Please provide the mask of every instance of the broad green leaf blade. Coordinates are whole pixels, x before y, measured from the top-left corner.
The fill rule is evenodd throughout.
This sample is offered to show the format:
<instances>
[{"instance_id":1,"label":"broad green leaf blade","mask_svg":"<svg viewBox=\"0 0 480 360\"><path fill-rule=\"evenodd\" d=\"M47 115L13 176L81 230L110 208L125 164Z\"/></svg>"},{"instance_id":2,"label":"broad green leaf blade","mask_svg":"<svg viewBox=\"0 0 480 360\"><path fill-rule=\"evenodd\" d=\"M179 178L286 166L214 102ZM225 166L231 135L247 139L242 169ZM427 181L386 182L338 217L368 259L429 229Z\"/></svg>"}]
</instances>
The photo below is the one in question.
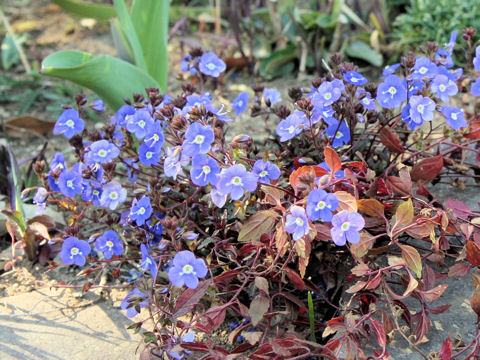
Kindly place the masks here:
<instances>
[{"instance_id":1,"label":"broad green leaf blade","mask_svg":"<svg viewBox=\"0 0 480 360\"><path fill-rule=\"evenodd\" d=\"M381 54L362 41L357 40L348 45L346 49L346 54L353 58L358 58L366 61L375 66L380 67L383 63L383 58Z\"/></svg>"},{"instance_id":2,"label":"broad green leaf blade","mask_svg":"<svg viewBox=\"0 0 480 360\"><path fill-rule=\"evenodd\" d=\"M144 71L148 71L147 68L142 48L130 15L126 6L124 0L114 0L114 4L121 26L122 30L129 42L129 44L132 50L136 65ZM163 2L164 0L160 1Z\"/></svg>"},{"instance_id":3,"label":"broad green leaf blade","mask_svg":"<svg viewBox=\"0 0 480 360\"><path fill-rule=\"evenodd\" d=\"M267 80L270 80L276 77L285 75L293 72L294 66L293 62L298 56L296 49L296 46L292 45L280 50L277 50L271 54L268 58L262 61L260 65L260 76Z\"/></svg>"},{"instance_id":4,"label":"broad green leaf blade","mask_svg":"<svg viewBox=\"0 0 480 360\"><path fill-rule=\"evenodd\" d=\"M131 15L132 22L140 43L144 55L148 73L159 83L162 89L166 89L168 76L168 54L167 50L169 25L169 0L135 0L132 6Z\"/></svg>"},{"instance_id":5,"label":"broad green leaf blade","mask_svg":"<svg viewBox=\"0 0 480 360\"><path fill-rule=\"evenodd\" d=\"M71 0L51 0L51 2L59 6L63 9L69 13L77 16L83 18L91 18L95 19L99 21L107 21L110 19L115 17L116 15L115 9L110 5L105 5L95 4L77 1Z\"/></svg>"},{"instance_id":6,"label":"broad green leaf blade","mask_svg":"<svg viewBox=\"0 0 480 360\"><path fill-rule=\"evenodd\" d=\"M20 60L20 56L16 47L13 36L9 34L5 36L2 42L1 47L1 55L2 65L5 70L8 70L9 68ZM26 38L26 33L20 37L16 37L17 44L21 47L24 42L25 42Z\"/></svg>"},{"instance_id":7,"label":"broad green leaf blade","mask_svg":"<svg viewBox=\"0 0 480 360\"><path fill-rule=\"evenodd\" d=\"M62 51L51 54L43 60L40 73L47 75L68 80L85 87L93 91L98 95L114 110L116 110L123 105L123 98L129 97L134 93L144 93L146 87L159 87L158 83L146 73L139 68L122 60L106 55L94 56L85 52L73 51Z\"/></svg>"},{"instance_id":8,"label":"broad green leaf blade","mask_svg":"<svg viewBox=\"0 0 480 360\"><path fill-rule=\"evenodd\" d=\"M120 21L117 19L113 19L110 24L110 27L113 40L119 58L130 63L134 62L132 50L126 37L121 27Z\"/></svg>"}]
</instances>

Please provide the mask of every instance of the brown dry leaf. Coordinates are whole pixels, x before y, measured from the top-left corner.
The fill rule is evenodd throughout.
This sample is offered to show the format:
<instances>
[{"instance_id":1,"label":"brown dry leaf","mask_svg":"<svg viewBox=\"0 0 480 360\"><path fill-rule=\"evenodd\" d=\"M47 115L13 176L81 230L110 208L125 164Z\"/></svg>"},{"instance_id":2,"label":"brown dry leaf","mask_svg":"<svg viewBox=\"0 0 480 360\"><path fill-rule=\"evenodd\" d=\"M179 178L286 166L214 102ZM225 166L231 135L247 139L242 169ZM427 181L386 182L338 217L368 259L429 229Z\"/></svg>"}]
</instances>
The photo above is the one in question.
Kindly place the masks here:
<instances>
[{"instance_id":1,"label":"brown dry leaf","mask_svg":"<svg viewBox=\"0 0 480 360\"><path fill-rule=\"evenodd\" d=\"M373 247L374 241L369 241L372 237L373 236L364 231L360 233L361 237L359 242L355 244L350 244L350 249L353 255L358 258L361 258L367 254L369 250Z\"/></svg>"},{"instance_id":2,"label":"brown dry leaf","mask_svg":"<svg viewBox=\"0 0 480 360\"><path fill-rule=\"evenodd\" d=\"M338 211L347 210L345 211L353 212L357 212L358 209L357 202L354 196L349 193L345 191L338 191L334 193L337 198L339 201Z\"/></svg>"},{"instance_id":3,"label":"brown dry leaf","mask_svg":"<svg viewBox=\"0 0 480 360\"><path fill-rule=\"evenodd\" d=\"M24 136L25 132L32 133L39 136L43 138L47 134L51 133L54 127L55 122L40 119L35 117L29 116L22 116L18 117L12 118L6 121L6 125L7 133L11 136Z\"/></svg>"}]
</instances>

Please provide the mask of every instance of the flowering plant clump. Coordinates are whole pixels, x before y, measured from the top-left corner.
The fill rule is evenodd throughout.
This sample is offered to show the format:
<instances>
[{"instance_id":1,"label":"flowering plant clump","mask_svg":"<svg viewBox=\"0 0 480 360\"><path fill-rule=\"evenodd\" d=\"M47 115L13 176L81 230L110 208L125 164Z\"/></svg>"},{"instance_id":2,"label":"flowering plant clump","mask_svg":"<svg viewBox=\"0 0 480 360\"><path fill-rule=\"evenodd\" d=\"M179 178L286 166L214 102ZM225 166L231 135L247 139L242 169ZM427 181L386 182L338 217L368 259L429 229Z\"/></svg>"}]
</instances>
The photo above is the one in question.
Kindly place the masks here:
<instances>
[{"instance_id":1,"label":"flowering plant clump","mask_svg":"<svg viewBox=\"0 0 480 360\"><path fill-rule=\"evenodd\" d=\"M420 56L408 55L400 63L386 68L378 86L366 79L353 64L343 63L340 55L332 55L326 77L313 80L310 88L291 88L288 93L293 102L285 103L277 90L254 86L255 97L252 104L243 92L235 100L230 113L209 93L199 91L190 83L175 97L160 94L157 89L146 88L147 97L137 94L116 112L100 131L84 128L85 97L77 96L77 109L67 108L57 121L54 132L68 137L77 157L74 164L67 163L62 155L56 153L49 165L37 162L35 169L44 182L34 198L37 205L54 204L70 214L68 224L62 231L60 259L64 265L84 266L85 291L96 286L102 272L118 279L121 268L129 271L133 289L121 303L128 316L148 314L150 330L145 331L146 355L199 359L300 359L312 357L335 359L345 350L347 358L365 358L366 343L377 358L388 359L392 332L402 335L414 348L429 332L431 318L449 308L430 304L444 293L445 256L460 260L448 271L448 276L468 275L471 267L480 265L478 222L471 219L479 214L457 200L440 203L425 184L454 176L460 185L463 177L475 177L463 161L465 152L477 153L480 122L454 95L468 92L472 73L453 68L445 58L452 52L430 43ZM226 66L215 54L194 50L182 60L181 70L200 77L203 90L208 76L219 78ZM227 140L228 123L244 112L248 103L252 117L261 117L272 133L260 144L244 133ZM236 322L226 344L214 343L211 334L234 318ZM412 314L402 300L411 296L419 301L422 309ZM480 294L477 286L471 303L475 311L480 314ZM441 356L454 356L449 338ZM466 30L467 51L475 51ZM143 316L132 327L139 330L146 320ZM405 333L404 324L413 330L413 335ZM476 351L476 342L464 351Z\"/></svg>"}]
</instances>

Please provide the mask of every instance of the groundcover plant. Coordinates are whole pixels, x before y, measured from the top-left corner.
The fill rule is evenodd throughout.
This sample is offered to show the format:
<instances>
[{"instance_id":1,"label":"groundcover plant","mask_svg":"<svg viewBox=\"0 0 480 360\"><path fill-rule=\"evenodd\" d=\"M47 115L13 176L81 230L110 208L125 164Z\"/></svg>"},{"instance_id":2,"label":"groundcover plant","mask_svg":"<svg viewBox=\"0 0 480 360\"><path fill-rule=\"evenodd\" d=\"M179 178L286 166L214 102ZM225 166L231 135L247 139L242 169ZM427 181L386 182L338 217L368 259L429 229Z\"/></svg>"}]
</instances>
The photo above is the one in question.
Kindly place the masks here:
<instances>
[{"instance_id":1,"label":"groundcover plant","mask_svg":"<svg viewBox=\"0 0 480 360\"><path fill-rule=\"evenodd\" d=\"M479 95L480 80L473 79L480 68L480 50L472 43L473 29L466 29L461 43L472 62L464 70L454 68L451 57L456 38L441 48L431 43L384 70L381 78L370 82L353 64L343 63L340 55L333 54L324 77L313 80L310 88L291 88L288 93L292 101L285 101L277 90L255 85L250 93L239 93L230 112L206 91L212 79L225 72L225 63L214 54L195 49L182 60L181 69L197 81L183 85L181 94L174 97L160 94L157 89L146 88L146 97L135 93L101 130L90 130L83 118L87 101L78 94L75 108L66 108L53 130L69 139L78 161L69 164L59 152L48 165L39 161L34 168L44 182L33 200L40 206L56 206L69 214L68 224L52 242L37 241L35 249L61 247L60 264L50 260L50 266L79 266L85 279L84 292L98 285L102 273L118 279L121 269L130 270L132 289L120 306L129 317L138 316L131 328L144 334L146 347L141 358L236 359L378 358L388 359L388 343L401 336L423 355L417 346L429 331L432 316L447 311L450 305L431 305L446 289L443 278L466 275L480 264L479 213L457 200L438 201L429 183L453 178L460 185L479 174L477 140L480 136L480 120L467 94ZM228 135L228 123L248 109L270 133L261 144L246 134ZM461 350L455 350L449 336L438 351L440 359L478 354L478 336ZM472 309L480 314L480 276L473 272ZM227 329L228 338L219 343L213 335L218 328ZM412 297L422 309L414 313L403 302Z\"/></svg>"}]
</instances>

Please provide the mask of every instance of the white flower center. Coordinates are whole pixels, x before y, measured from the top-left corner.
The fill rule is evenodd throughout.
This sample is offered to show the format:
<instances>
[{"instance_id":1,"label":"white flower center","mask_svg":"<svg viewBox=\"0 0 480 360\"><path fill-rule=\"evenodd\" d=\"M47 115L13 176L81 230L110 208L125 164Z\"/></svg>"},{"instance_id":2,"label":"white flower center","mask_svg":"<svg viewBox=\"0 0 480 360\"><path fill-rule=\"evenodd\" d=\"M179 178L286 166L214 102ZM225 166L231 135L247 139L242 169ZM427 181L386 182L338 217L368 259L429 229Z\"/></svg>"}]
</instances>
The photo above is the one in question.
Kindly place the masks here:
<instances>
[{"instance_id":1,"label":"white flower center","mask_svg":"<svg viewBox=\"0 0 480 360\"><path fill-rule=\"evenodd\" d=\"M106 243L106 246L111 249L113 246L114 245L112 241L110 240L109 239Z\"/></svg>"},{"instance_id":2,"label":"white flower center","mask_svg":"<svg viewBox=\"0 0 480 360\"><path fill-rule=\"evenodd\" d=\"M210 167L208 165L204 165L202 169L204 174L206 175L210 173L211 171Z\"/></svg>"},{"instance_id":3,"label":"white flower center","mask_svg":"<svg viewBox=\"0 0 480 360\"><path fill-rule=\"evenodd\" d=\"M324 201L320 201L317 203L316 210L322 210L326 207L326 203Z\"/></svg>"},{"instance_id":4,"label":"white flower center","mask_svg":"<svg viewBox=\"0 0 480 360\"><path fill-rule=\"evenodd\" d=\"M370 102L369 98L366 98L362 99L362 100L365 105L369 105L370 103Z\"/></svg>"},{"instance_id":5,"label":"white flower center","mask_svg":"<svg viewBox=\"0 0 480 360\"><path fill-rule=\"evenodd\" d=\"M106 157L107 153L104 149L102 149L98 151L98 155L101 157Z\"/></svg>"},{"instance_id":6,"label":"white flower center","mask_svg":"<svg viewBox=\"0 0 480 360\"><path fill-rule=\"evenodd\" d=\"M302 218L298 217L295 219L295 223L299 226L303 226L304 222L304 220Z\"/></svg>"},{"instance_id":7,"label":"white flower center","mask_svg":"<svg viewBox=\"0 0 480 360\"><path fill-rule=\"evenodd\" d=\"M110 193L109 196L110 199L114 200L118 199L118 193L115 191L114 191Z\"/></svg>"},{"instance_id":8,"label":"white flower center","mask_svg":"<svg viewBox=\"0 0 480 360\"><path fill-rule=\"evenodd\" d=\"M443 92L446 90L446 86L444 84L440 84L442 85L439 85L439 89L442 93Z\"/></svg>"},{"instance_id":9,"label":"white flower center","mask_svg":"<svg viewBox=\"0 0 480 360\"><path fill-rule=\"evenodd\" d=\"M288 128L288 132L291 134L294 133L295 128L293 125Z\"/></svg>"},{"instance_id":10,"label":"white flower center","mask_svg":"<svg viewBox=\"0 0 480 360\"><path fill-rule=\"evenodd\" d=\"M391 86L387 91L389 93L393 96L394 95L397 93L397 89L395 87Z\"/></svg>"},{"instance_id":11,"label":"white flower center","mask_svg":"<svg viewBox=\"0 0 480 360\"><path fill-rule=\"evenodd\" d=\"M145 214L145 210L146 211L144 207L141 207L137 212L137 214L141 215Z\"/></svg>"},{"instance_id":12,"label":"white flower center","mask_svg":"<svg viewBox=\"0 0 480 360\"><path fill-rule=\"evenodd\" d=\"M77 247L72 247L70 251L71 255L74 256L82 253L80 251Z\"/></svg>"},{"instance_id":13,"label":"white flower center","mask_svg":"<svg viewBox=\"0 0 480 360\"><path fill-rule=\"evenodd\" d=\"M421 104L417 106L418 113L419 111L422 115L424 111L424 105Z\"/></svg>"},{"instance_id":14,"label":"white flower center","mask_svg":"<svg viewBox=\"0 0 480 360\"><path fill-rule=\"evenodd\" d=\"M335 137L338 139L342 138L344 136L343 133L342 133L339 131L338 131Z\"/></svg>"},{"instance_id":15,"label":"white flower center","mask_svg":"<svg viewBox=\"0 0 480 360\"><path fill-rule=\"evenodd\" d=\"M145 124L145 121L143 120L141 120L138 122L138 126L142 128L144 128Z\"/></svg>"},{"instance_id":16,"label":"white flower center","mask_svg":"<svg viewBox=\"0 0 480 360\"><path fill-rule=\"evenodd\" d=\"M329 92L328 92L324 95L324 99L326 100L330 100L332 98L332 94Z\"/></svg>"},{"instance_id":17,"label":"white flower center","mask_svg":"<svg viewBox=\"0 0 480 360\"><path fill-rule=\"evenodd\" d=\"M237 105L238 107L242 107L243 105L243 101L239 100L241 101L238 101Z\"/></svg>"},{"instance_id":18,"label":"white flower center","mask_svg":"<svg viewBox=\"0 0 480 360\"><path fill-rule=\"evenodd\" d=\"M211 70L214 70L215 68L215 64L211 63L210 63L206 65L207 68Z\"/></svg>"},{"instance_id":19,"label":"white flower center","mask_svg":"<svg viewBox=\"0 0 480 360\"><path fill-rule=\"evenodd\" d=\"M98 196L99 195L99 191L97 190L93 190L92 193L94 196Z\"/></svg>"},{"instance_id":20,"label":"white flower center","mask_svg":"<svg viewBox=\"0 0 480 360\"><path fill-rule=\"evenodd\" d=\"M457 114L456 113L452 113L451 116L451 117L453 120L457 120Z\"/></svg>"},{"instance_id":21,"label":"white flower center","mask_svg":"<svg viewBox=\"0 0 480 360\"><path fill-rule=\"evenodd\" d=\"M73 188L73 184L72 180L68 180L66 183L67 187L71 188L72 190Z\"/></svg>"},{"instance_id":22,"label":"white flower center","mask_svg":"<svg viewBox=\"0 0 480 360\"><path fill-rule=\"evenodd\" d=\"M183 266L182 270L182 274L189 274L194 273L194 269L192 265L188 264L187 264Z\"/></svg>"},{"instance_id":23,"label":"white flower center","mask_svg":"<svg viewBox=\"0 0 480 360\"><path fill-rule=\"evenodd\" d=\"M66 124L66 126L73 129L74 128L74 124L75 124L73 120L72 119L68 119L70 120L67 120L65 124Z\"/></svg>"},{"instance_id":24,"label":"white flower center","mask_svg":"<svg viewBox=\"0 0 480 360\"><path fill-rule=\"evenodd\" d=\"M145 156L146 156L147 159L150 159L153 155L153 153L149 151L148 151Z\"/></svg>"},{"instance_id":25,"label":"white flower center","mask_svg":"<svg viewBox=\"0 0 480 360\"><path fill-rule=\"evenodd\" d=\"M262 170L264 171L260 172L259 176L262 178L267 176L268 175L268 171L266 170Z\"/></svg>"},{"instance_id":26,"label":"white flower center","mask_svg":"<svg viewBox=\"0 0 480 360\"><path fill-rule=\"evenodd\" d=\"M425 67L421 67L419 70L419 73L423 75L424 74L429 70Z\"/></svg>"},{"instance_id":27,"label":"white flower center","mask_svg":"<svg viewBox=\"0 0 480 360\"><path fill-rule=\"evenodd\" d=\"M349 230L351 226L350 222L344 222L341 226L341 230L344 231L344 232Z\"/></svg>"},{"instance_id":28,"label":"white flower center","mask_svg":"<svg viewBox=\"0 0 480 360\"><path fill-rule=\"evenodd\" d=\"M238 176L236 176L232 179L231 183L236 186L240 186L243 185L242 180L242 178Z\"/></svg>"},{"instance_id":29,"label":"white flower center","mask_svg":"<svg viewBox=\"0 0 480 360\"><path fill-rule=\"evenodd\" d=\"M197 135L194 140L193 143L198 144L202 144L204 142L205 136L201 135Z\"/></svg>"}]
</instances>

